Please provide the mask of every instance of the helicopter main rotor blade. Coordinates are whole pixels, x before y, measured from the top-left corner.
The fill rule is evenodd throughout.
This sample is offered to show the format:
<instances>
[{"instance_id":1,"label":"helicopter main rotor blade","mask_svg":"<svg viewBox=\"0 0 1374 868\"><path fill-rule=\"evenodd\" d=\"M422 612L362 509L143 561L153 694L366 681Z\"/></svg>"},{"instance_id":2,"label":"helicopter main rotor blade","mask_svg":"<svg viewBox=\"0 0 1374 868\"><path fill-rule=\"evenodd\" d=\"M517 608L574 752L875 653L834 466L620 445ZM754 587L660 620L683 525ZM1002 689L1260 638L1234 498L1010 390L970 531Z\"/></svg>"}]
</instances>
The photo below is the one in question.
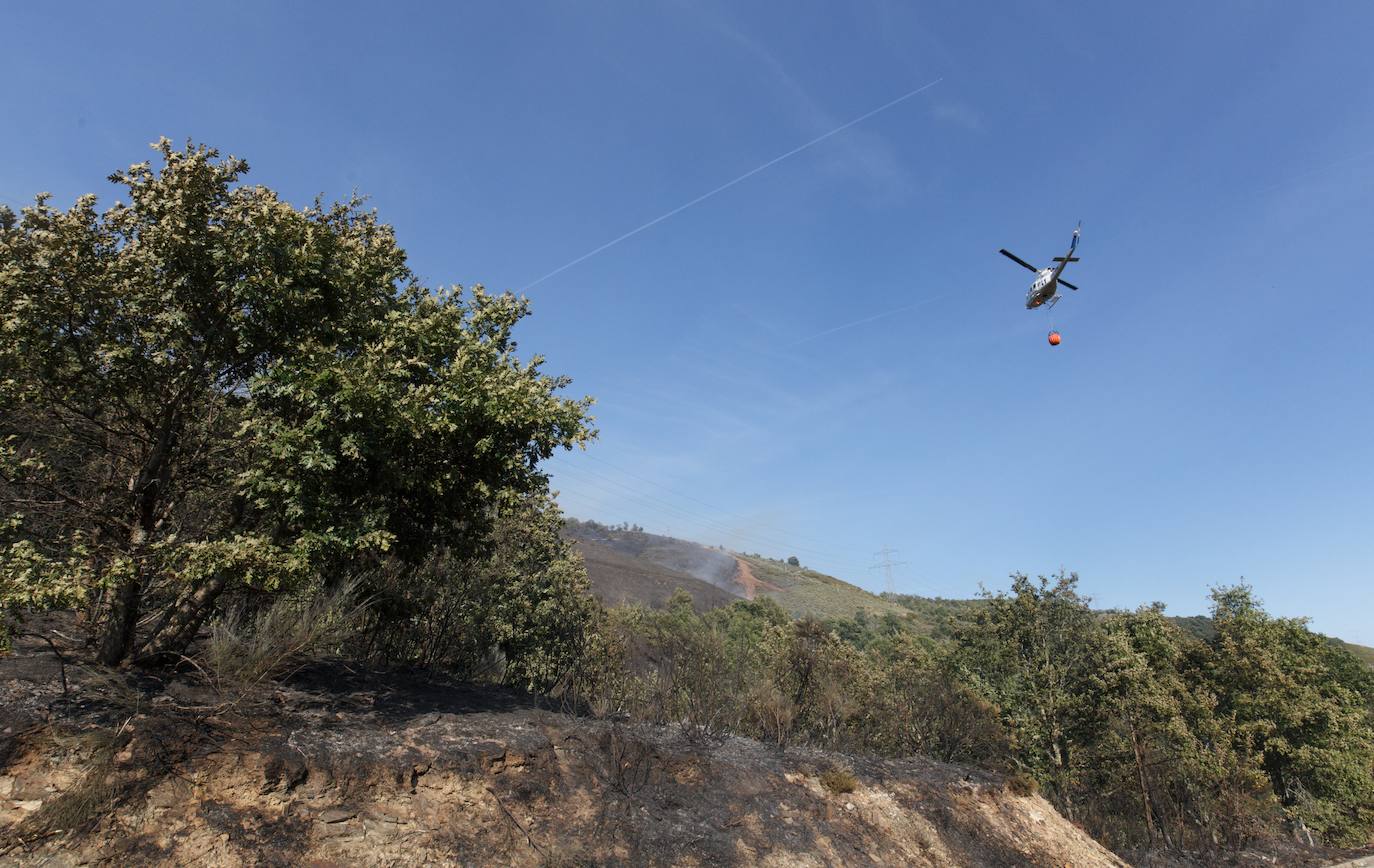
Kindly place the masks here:
<instances>
[{"instance_id":1,"label":"helicopter main rotor blade","mask_svg":"<svg viewBox=\"0 0 1374 868\"><path fill-rule=\"evenodd\" d=\"M1071 283L1061 278L1057 282L1061 285L1065 286L1072 290L1077 291L1078 287Z\"/></svg>"},{"instance_id":2,"label":"helicopter main rotor blade","mask_svg":"<svg viewBox=\"0 0 1374 868\"><path fill-rule=\"evenodd\" d=\"M1000 249L998 252L1005 256L1029 270L1038 273L1039 269L1023 260L1005 249Z\"/></svg>"}]
</instances>

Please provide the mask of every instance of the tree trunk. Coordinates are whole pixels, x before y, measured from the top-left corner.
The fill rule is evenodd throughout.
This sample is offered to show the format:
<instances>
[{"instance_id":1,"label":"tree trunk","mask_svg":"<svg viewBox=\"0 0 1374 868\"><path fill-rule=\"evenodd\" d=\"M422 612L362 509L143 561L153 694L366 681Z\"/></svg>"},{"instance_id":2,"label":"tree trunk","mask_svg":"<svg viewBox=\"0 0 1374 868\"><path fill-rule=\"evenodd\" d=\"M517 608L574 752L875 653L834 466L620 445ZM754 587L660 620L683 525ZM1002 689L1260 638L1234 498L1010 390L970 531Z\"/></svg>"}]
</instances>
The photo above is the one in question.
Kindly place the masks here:
<instances>
[{"instance_id":1,"label":"tree trunk","mask_svg":"<svg viewBox=\"0 0 1374 868\"><path fill-rule=\"evenodd\" d=\"M1153 814L1143 756L1136 728L1132 724L1131 731L1131 739L1138 773L1144 819L1151 847L1153 847L1156 832L1153 818Z\"/></svg>"},{"instance_id":2,"label":"tree trunk","mask_svg":"<svg viewBox=\"0 0 1374 868\"><path fill-rule=\"evenodd\" d=\"M123 582L116 588L111 601L109 615L98 654L98 661L105 665L113 666L123 661L132 650L135 631L140 612L141 586L140 577L136 574Z\"/></svg>"},{"instance_id":3,"label":"tree trunk","mask_svg":"<svg viewBox=\"0 0 1374 868\"><path fill-rule=\"evenodd\" d=\"M182 597L174 609L165 617L145 643L135 662L141 665L149 665L165 662L167 658L182 654L194 639L201 626L212 610L215 602L228 585L230 571L220 570L198 588Z\"/></svg>"},{"instance_id":4,"label":"tree trunk","mask_svg":"<svg viewBox=\"0 0 1374 868\"><path fill-rule=\"evenodd\" d=\"M153 451L144 461L139 473L129 479L128 487L135 521L126 550L133 565L133 575L119 586L111 603L110 616L98 658L101 663L112 666L122 662L133 651L142 600L145 549L157 525L157 510L166 480L168 461L176 434L176 414L174 405L169 405L164 414L164 419Z\"/></svg>"}]
</instances>

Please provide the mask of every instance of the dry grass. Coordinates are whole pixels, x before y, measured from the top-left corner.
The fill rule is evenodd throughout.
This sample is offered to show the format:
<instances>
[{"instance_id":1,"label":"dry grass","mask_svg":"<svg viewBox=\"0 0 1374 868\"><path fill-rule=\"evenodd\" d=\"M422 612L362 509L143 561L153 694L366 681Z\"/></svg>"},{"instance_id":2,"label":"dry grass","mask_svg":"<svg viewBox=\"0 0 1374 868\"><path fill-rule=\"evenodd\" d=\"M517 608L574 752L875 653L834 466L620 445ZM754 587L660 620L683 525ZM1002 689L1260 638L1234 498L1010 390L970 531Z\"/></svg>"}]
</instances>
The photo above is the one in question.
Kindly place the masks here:
<instances>
[{"instance_id":1,"label":"dry grass","mask_svg":"<svg viewBox=\"0 0 1374 868\"><path fill-rule=\"evenodd\" d=\"M268 680L282 677L312 657L327 653L335 648L357 629L366 610L366 603L357 601L354 586L347 585L331 593L312 595L303 599L285 595L255 617L231 616L215 623L209 638L193 662L221 692L243 692Z\"/></svg>"},{"instance_id":2,"label":"dry grass","mask_svg":"<svg viewBox=\"0 0 1374 868\"><path fill-rule=\"evenodd\" d=\"M858 785L858 781L852 771L841 766L837 766L822 773L819 778L820 782L825 789L833 794L845 794L854 792Z\"/></svg>"},{"instance_id":3,"label":"dry grass","mask_svg":"<svg viewBox=\"0 0 1374 868\"><path fill-rule=\"evenodd\" d=\"M44 801L39 810L22 820L7 837L7 845L11 847L62 832L79 832L89 829L114 808L126 788L125 782L120 781L114 770L114 754L129 739L123 727L115 731L101 729L69 734L51 733L54 748L71 751L90 751L81 780L68 790Z\"/></svg>"}]
</instances>

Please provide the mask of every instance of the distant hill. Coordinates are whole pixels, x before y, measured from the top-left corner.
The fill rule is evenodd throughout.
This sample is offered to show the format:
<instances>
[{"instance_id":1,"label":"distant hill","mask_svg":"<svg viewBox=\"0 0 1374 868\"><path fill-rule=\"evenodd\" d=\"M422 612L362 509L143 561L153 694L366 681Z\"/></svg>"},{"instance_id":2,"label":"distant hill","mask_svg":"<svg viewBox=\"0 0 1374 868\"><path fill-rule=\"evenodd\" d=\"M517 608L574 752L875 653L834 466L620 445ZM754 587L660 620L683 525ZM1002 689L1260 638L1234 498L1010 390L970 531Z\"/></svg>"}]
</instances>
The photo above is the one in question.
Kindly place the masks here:
<instances>
[{"instance_id":1,"label":"distant hill","mask_svg":"<svg viewBox=\"0 0 1374 868\"><path fill-rule=\"evenodd\" d=\"M1374 648L1369 647L1347 642L1339 639L1331 640L1342 646L1353 655L1360 659L1373 669L1374 667Z\"/></svg>"},{"instance_id":2,"label":"distant hill","mask_svg":"<svg viewBox=\"0 0 1374 868\"><path fill-rule=\"evenodd\" d=\"M807 568L755 554L731 552L692 542L646 532L631 526L612 527L569 518L565 532L583 554L594 594L606 605L635 603L660 608L679 587L692 595L696 609L702 611L756 595L771 597L795 618L808 616L826 619L853 619L860 610L870 617L895 616L916 633L936 639L948 638L950 620L968 617L984 604L978 599L946 599L903 594L876 595L848 582ZM1205 641L1215 635L1211 619L1205 615L1171 617L1184 631ZM1374 649L1333 638L1330 639L1374 669Z\"/></svg>"},{"instance_id":3,"label":"distant hill","mask_svg":"<svg viewBox=\"0 0 1374 868\"><path fill-rule=\"evenodd\" d=\"M746 564L756 583L756 593L773 599L794 617L811 616L821 618L854 618L858 611L865 611L869 616L890 614L909 621L910 611L904 607L837 578L809 569L755 555L736 554L738 558Z\"/></svg>"},{"instance_id":4,"label":"distant hill","mask_svg":"<svg viewBox=\"0 0 1374 868\"><path fill-rule=\"evenodd\" d=\"M565 535L572 540L584 559L594 595L605 605L639 604L660 608L677 589L689 592L699 612L727 604L743 596L743 588L735 582L737 563L731 555L695 543L627 528L617 528L569 519L565 527Z\"/></svg>"},{"instance_id":5,"label":"distant hill","mask_svg":"<svg viewBox=\"0 0 1374 868\"><path fill-rule=\"evenodd\" d=\"M759 595L772 598L794 617L852 618L861 610L874 617L889 613L907 620L911 617L908 609L834 577L757 555L729 552L692 542L649 533L630 525L614 527L569 518L564 531L584 556L594 594L606 604L628 603L661 606L677 587L689 592L700 610Z\"/></svg>"},{"instance_id":6,"label":"distant hill","mask_svg":"<svg viewBox=\"0 0 1374 868\"><path fill-rule=\"evenodd\" d=\"M639 604L654 608L662 607L677 589L684 590L692 596L695 608L700 611L730 604L739 597L723 589L684 573L662 567L651 565L596 542L578 539L574 543L584 559L594 595L606 606Z\"/></svg>"}]
</instances>

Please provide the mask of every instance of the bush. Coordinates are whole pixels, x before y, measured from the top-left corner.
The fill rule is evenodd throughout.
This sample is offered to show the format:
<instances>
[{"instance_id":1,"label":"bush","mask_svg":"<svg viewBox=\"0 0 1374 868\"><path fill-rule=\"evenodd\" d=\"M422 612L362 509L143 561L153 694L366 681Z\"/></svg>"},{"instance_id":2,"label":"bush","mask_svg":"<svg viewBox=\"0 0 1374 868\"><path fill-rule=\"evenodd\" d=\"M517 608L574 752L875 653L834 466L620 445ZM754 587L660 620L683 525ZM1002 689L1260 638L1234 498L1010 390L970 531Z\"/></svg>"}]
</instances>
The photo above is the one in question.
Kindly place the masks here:
<instances>
[{"instance_id":1,"label":"bush","mask_svg":"<svg viewBox=\"0 0 1374 868\"><path fill-rule=\"evenodd\" d=\"M331 592L276 597L265 609L251 614L246 606L232 611L212 625L211 634L194 659L220 691L245 691L270 679L280 677L309 659L335 652L355 633L366 611L366 604L357 599L354 584L348 584Z\"/></svg>"},{"instance_id":2,"label":"bush","mask_svg":"<svg viewBox=\"0 0 1374 868\"><path fill-rule=\"evenodd\" d=\"M845 794L854 792L858 784L857 778L849 769L837 766L822 773L819 778L820 782L824 788L833 794Z\"/></svg>"},{"instance_id":3,"label":"bush","mask_svg":"<svg viewBox=\"0 0 1374 868\"><path fill-rule=\"evenodd\" d=\"M1039 792L1039 784L1033 776L1023 772L1018 772L1008 777L1005 783L1006 789L1018 796L1033 796Z\"/></svg>"},{"instance_id":4,"label":"bush","mask_svg":"<svg viewBox=\"0 0 1374 868\"><path fill-rule=\"evenodd\" d=\"M563 677L581 652L578 645L599 608L590 596L584 566L570 543L561 536L562 519L555 503L541 495L529 495L503 507L481 554L464 556L458 551L439 547L417 567L390 560L382 570L367 577L366 586L374 598L363 638L362 653L378 661L441 668L472 680L503 682L535 691L549 691Z\"/></svg>"}]
</instances>

